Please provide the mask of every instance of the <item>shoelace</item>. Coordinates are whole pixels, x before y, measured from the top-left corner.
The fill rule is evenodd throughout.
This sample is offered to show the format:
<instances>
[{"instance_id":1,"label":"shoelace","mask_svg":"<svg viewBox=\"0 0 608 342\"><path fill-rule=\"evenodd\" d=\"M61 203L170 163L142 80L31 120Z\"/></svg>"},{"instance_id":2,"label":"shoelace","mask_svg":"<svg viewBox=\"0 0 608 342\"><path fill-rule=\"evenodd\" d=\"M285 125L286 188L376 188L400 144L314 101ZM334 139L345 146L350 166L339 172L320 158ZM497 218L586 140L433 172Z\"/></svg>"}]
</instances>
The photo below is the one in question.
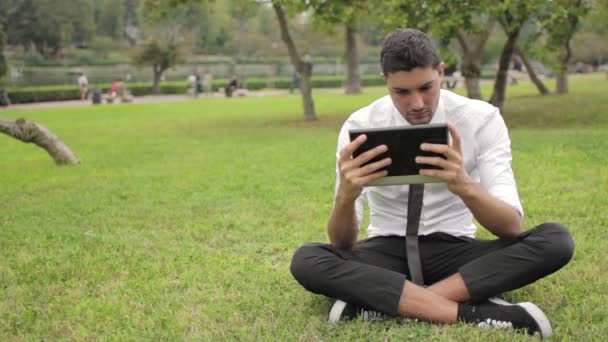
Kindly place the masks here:
<instances>
[{"instance_id":1,"label":"shoelace","mask_svg":"<svg viewBox=\"0 0 608 342\"><path fill-rule=\"evenodd\" d=\"M493 320L489 318L486 321L478 323L478 326L482 328L512 328L512 322L507 321L503 321Z\"/></svg>"},{"instance_id":2,"label":"shoelace","mask_svg":"<svg viewBox=\"0 0 608 342\"><path fill-rule=\"evenodd\" d=\"M382 313L377 311L369 310L363 310L362 312L362 316L364 321L372 321L385 320L386 316Z\"/></svg>"}]
</instances>

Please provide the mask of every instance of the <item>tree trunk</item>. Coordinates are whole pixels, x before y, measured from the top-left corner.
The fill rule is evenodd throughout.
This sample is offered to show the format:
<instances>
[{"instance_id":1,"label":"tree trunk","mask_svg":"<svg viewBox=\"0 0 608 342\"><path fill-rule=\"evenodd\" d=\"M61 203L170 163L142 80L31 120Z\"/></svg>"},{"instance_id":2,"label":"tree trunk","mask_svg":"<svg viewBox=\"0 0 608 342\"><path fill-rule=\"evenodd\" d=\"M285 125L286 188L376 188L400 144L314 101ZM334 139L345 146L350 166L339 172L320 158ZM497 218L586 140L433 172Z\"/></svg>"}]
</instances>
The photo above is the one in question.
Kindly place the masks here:
<instances>
[{"instance_id":1,"label":"tree trunk","mask_svg":"<svg viewBox=\"0 0 608 342\"><path fill-rule=\"evenodd\" d=\"M305 62L298 55L296 47L291 37L289 32L285 14L283 7L278 3L273 1L273 8L277 16L281 32L282 39L287 47L292 63L301 76L301 90L303 102L304 116L305 120L316 120L317 118L314 107L314 104L312 96L312 89L310 77L310 71L306 66Z\"/></svg>"},{"instance_id":2,"label":"tree trunk","mask_svg":"<svg viewBox=\"0 0 608 342\"><path fill-rule=\"evenodd\" d=\"M361 93L361 84L359 70L358 54L356 42L355 31L351 26L352 25L346 24L346 32L345 36L346 46L347 73L346 90L345 89L346 94L357 94Z\"/></svg>"},{"instance_id":3,"label":"tree trunk","mask_svg":"<svg viewBox=\"0 0 608 342\"><path fill-rule=\"evenodd\" d=\"M569 92L567 66L572 54L569 42L569 39L565 43L563 53L560 59L560 64L556 82L556 92L559 94L565 94Z\"/></svg>"},{"instance_id":4,"label":"tree trunk","mask_svg":"<svg viewBox=\"0 0 608 342\"><path fill-rule=\"evenodd\" d=\"M475 42L473 39L467 39L467 36L463 30L456 30L456 38L462 50L462 75L465 79L464 80L465 87L467 88L467 94L469 98L474 99L481 100L481 89L479 85L479 80L481 77L481 55L494 25L494 19L489 17L484 29Z\"/></svg>"},{"instance_id":5,"label":"tree trunk","mask_svg":"<svg viewBox=\"0 0 608 342\"><path fill-rule=\"evenodd\" d=\"M4 107L12 105L11 104L10 98L9 98L7 93L2 89L2 85L0 83L0 107Z\"/></svg>"},{"instance_id":6,"label":"tree trunk","mask_svg":"<svg viewBox=\"0 0 608 342\"><path fill-rule=\"evenodd\" d=\"M455 35L457 40L462 50L462 73L465 78L465 84L468 97L472 99L482 99L480 84L482 57L483 50L495 23L495 18L489 17L486 22L483 30L476 39L467 38L467 36L463 30L457 29Z\"/></svg>"},{"instance_id":7,"label":"tree trunk","mask_svg":"<svg viewBox=\"0 0 608 342\"><path fill-rule=\"evenodd\" d=\"M22 141L26 143L32 143L46 150L54 160L56 164L61 165L77 163L81 163L81 160L62 141L49 130L41 125L29 120L19 118L14 121L2 118L0 118L0 132L4 133L14 138Z\"/></svg>"},{"instance_id":8,"label":"tree trunk","mask_svg":"<svg viewBox=\"0 0 608 342\"><path fill-rule=\"evenodd\" d=\"M568 77L567 70L563 70L557 75L556 84L556 93L561 94L566 94L569 92L568 81Z\"/></svg>"},{"instance_id":9,"label":"tree trunk","mask_svg":"<svg viewBox=\"0 0 608 342\"><path fill-rule=\"evenodd\" d=\"M479 76L475 77L470 74L469 73L469 77L465 77L465 86L467 90L468 97L472 99L477 99L481 100L482 98L480 87L480 78Z\"/></svg>"},{"instance_id":10,"label":"tree trunk","mask_svg":"<svg viewBox=\"0 0 608 342\"><path fill-rule=\"evenodd\" d=\"M520 49L516 48L517 51L522 59L523 63L525 66L530 79L537 88L541 95L546 95L550 93L550 92L539 77L538 76L534 70L526 54L523 53Z\"/></svg>"},{"instance_id":11,"label":"tree trunk","mask_svg":"<svg viewBox=\"0 0 608 342\"><path fill-rule=\"evenodd\" d=\"M515 49L515 45L518 37L521 26L518 26L507 33L507 40L504 45L499 61L499 67L496 76L493 93L489 101L488 102L497 107L502 111L506 94L506 89L508 78L508 73L512 55Z\"/></svg>"},{"instance_id":12,"label":"tree trunk","mask_svg":"<svg viewBox=\"0 0 608 342\"><path fill-rule=\"evenodd\" d=\"M160 94L160 85L162 73L162 70L155 64L153 68L153 84L152 93L157 95Z\"/></svg>"}]
</instances>

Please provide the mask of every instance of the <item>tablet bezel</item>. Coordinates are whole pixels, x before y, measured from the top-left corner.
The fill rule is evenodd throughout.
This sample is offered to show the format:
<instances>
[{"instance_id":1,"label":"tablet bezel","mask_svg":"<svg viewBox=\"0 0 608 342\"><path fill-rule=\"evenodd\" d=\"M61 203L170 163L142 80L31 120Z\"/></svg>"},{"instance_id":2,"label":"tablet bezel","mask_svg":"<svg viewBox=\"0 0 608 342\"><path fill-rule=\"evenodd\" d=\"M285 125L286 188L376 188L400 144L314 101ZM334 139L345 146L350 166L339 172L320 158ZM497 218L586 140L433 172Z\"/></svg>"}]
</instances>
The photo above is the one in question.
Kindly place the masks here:
<instances>
[{"instance_id":1,"label":"tablet bezel","mask_svg":"<svg viewBox=\"0 0 608 342\"><path fill-rule=\"evenodd\" d=\"M422 183L433 183L444 182L440 178L420 175L418 171L424 168L434 168L439 169L439 167L421 164L416 164L414 160L416 156L430 155L439 156L445 158L443 155L420 151L420 144L424 142L449 144L449 135L446 123L432 124L397 126L378 128L355 129L349 130L349 136L352 142L358 135L367 134L367 141L356 150L353 154L353 158L370 149L380 145L385 144L389 147L388 151L367 162L366 164L382 159L386 157L391 157L395 165L409 164L409 171L416 168L415 173L389 175L372 181L365 186L376 186L399 185ZM407 144L394 145L395 135L402 141L407 141ZM415 131L416 134L411 134L408 136L405 134ZM408 159L397 160L401 156ZM403 153L395 153L395 151L400 151Z\"/></svg>"}]
</instances>

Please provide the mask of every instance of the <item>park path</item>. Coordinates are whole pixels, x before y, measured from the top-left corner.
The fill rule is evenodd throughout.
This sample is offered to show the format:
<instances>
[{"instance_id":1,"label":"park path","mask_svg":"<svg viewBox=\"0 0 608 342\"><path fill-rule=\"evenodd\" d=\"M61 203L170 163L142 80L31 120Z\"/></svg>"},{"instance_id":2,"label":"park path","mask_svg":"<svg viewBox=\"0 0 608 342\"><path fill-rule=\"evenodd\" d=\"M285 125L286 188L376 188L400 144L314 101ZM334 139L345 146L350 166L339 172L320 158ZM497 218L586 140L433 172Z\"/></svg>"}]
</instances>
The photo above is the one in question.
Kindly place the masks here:
<instances>
[{"instance_id":1,"label":"park path","mask_svg":"<svg viewBox=\"0 0 608 342\"><path fill-rule=\"evenodd\" d=\"M83 101L78 100L43 102L16 104L14 104L8 107L0 107L0 110L5 109L11 110L16 109L56 108L67 107L82 107L91 105L91 99ZM135 97L134 103L147 103L170 102L176 102L190 100L194 99L188 95L173 95L153 95L139 96ZM269 96L274 96L289 95L289 91L284 89L265 89L267 90L249 91L246 96L250 97ZM336 93L340 93L345 90L342 88L322 89L321 92ZM209 96L216 98L220 98L225 96L221 93L215 93ZM203 99L206 97L200 94L199 99ZM100 104L106 106L107 104Z\"/></svg>"}]
</instances>

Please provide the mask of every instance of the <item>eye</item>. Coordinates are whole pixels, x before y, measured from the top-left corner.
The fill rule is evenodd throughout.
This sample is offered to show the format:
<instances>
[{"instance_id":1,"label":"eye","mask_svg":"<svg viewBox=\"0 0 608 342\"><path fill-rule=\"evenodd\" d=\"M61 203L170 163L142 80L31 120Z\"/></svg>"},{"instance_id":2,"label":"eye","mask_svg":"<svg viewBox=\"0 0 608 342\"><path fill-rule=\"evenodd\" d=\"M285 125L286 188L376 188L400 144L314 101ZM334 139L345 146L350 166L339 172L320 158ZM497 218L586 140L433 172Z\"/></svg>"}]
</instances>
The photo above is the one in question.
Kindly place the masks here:
<instances>
[{"instance_id":1,"label":"eye","mask_svg":"<svg viewBox=\"0 0 608 342\"><path fill-rule=\"evenodd\" d=\"M426 92L430 90L431 88L431 86L424 86L420 88L421 93L422 92Z\"/></svg>"},{"instance_id":2,"label":"eye","mask_svg":"<svg viewBox=\"0 0 608 342\"><path fill-rule=\"evenodd\" d=\"M409 93L409 91L405 89L396 89L394 92L397 94L401 95L405 95Z\"/></svg>"}]
</instances>

